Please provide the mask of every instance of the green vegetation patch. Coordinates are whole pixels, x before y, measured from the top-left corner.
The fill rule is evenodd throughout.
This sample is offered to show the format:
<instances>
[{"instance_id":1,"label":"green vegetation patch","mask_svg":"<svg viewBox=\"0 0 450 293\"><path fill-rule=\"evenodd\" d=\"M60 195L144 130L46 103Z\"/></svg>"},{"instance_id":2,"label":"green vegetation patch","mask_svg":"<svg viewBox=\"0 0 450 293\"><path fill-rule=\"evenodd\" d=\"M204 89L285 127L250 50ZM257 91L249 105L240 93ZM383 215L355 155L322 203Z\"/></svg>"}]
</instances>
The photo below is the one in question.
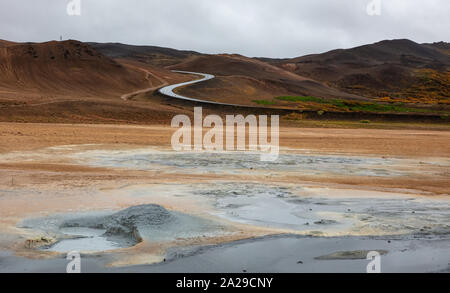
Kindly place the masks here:
<instances>
[{"instance_id":1,"label":"green vegetation patch","mask_svg":"<svg viewBox=\"0 0 450 293\"><path fill-rule=\"evenodd\" d=\"M253 100L253 102L259 105L273 105L277 103L273 101L263 100Z\"/></svg>"},{"instance_id":2,"label":"green vegetation patch","mask_svg":"<svg viewBox=\"0 0 450 293\"><path fill-rule=\"evenodd\" d=\"M325 105L334 106L338 108L346 111L357 112L387 112L406 113L410 112L419 113L425 113L423 112L432 113L438 112L442 113L442 111L436 111L431 109L415 108L406 106L402 103L392 104L381 104L370 102L364 102L351 100L333 99L327 99L319 98L311 96L282 96L275 99L282 101L294 102L303 103L315 103Z\"/></svg>"},{"instance_id":3,"label":"green vegetation patch","mask_svg":"<svg viewBox=\"0 0 450 293\"><path fill-rule=\"evenodd\" d=\"M294 102L308 102L325 103L329 103L325 100L320 98L318 98L311 96L284 96L280 97L275 98L278 100Z\"/></svg>"}]
</instances>

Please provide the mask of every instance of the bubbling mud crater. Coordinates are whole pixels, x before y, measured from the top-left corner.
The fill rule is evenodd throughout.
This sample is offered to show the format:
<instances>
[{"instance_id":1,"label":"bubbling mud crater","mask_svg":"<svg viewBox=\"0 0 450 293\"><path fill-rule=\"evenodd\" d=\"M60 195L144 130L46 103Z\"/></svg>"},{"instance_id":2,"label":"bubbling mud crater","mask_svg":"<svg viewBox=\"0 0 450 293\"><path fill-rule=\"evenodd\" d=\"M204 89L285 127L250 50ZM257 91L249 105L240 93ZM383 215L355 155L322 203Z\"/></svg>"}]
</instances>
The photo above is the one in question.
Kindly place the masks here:
<instances>
[{"instance_id":1,"label":"bubbling mud crater","mask_svg":"<svg viewBox=\"0 0 450 293\"><path fill-rule=\"evenodd\" d=\"M40 248L44 250L59 252L79 251L84 252L92 252L114 250L134 246L142 241L153 242L169 242L181 238L188 238L203 237L207 235L213 236L223 229L219 224L201 218L167 210L159 205L150 204L131 207L117 212L93 212L80 214L60 215L37 219L28 219L23 222L21 228L37 230L47 235L51 235L57 240L51 245L46 245Z\"/></svg>"}]
</instances>

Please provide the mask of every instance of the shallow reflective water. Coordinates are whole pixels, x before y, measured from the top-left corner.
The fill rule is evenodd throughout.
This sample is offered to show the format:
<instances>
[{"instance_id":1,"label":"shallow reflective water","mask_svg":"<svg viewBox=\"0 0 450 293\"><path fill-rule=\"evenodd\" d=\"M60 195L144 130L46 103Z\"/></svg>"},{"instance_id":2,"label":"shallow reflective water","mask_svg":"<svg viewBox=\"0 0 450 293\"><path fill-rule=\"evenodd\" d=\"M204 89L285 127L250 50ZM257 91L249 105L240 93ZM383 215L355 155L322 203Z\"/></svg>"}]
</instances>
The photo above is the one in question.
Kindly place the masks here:
<instances>
[{"instance_id":1,"label":"shallow reflective water","mask_svg":"<svg viewBox=\"0 0 450 293\"><path fill-rule=\"evenodd\" d=\"M218 184L198 186L194 192L211 199L218 211L216 215L237 222L267 227L290 229L297 231L311 231L315 235L374 235L416 233L425 235L432 234L450 234L450 205L448 200L411 197L406 195L375 192L364 194L364 191L358 191L335 190L340 196L330 197L328 193L333 193L332 189L326 189L304 188L300 186L289 186L291 187L246 183L222 183Z\"/></svg>"},{"instance_id":2,"label":"shallow reflective water","mask_svg":"<svg viewBox=\"0 0 450 293\"><path fill-rule=\"evenodd\" d=\"M105 230L85 228L64 228L59 231L69 236L77 237L76 239L72 239L62 240L54 245L47 249L48 251L61 252L81 251L86 252L103 251L114 250L123 247L121 244L110 240L103 236Z\"/></svg>"}]
</instances>

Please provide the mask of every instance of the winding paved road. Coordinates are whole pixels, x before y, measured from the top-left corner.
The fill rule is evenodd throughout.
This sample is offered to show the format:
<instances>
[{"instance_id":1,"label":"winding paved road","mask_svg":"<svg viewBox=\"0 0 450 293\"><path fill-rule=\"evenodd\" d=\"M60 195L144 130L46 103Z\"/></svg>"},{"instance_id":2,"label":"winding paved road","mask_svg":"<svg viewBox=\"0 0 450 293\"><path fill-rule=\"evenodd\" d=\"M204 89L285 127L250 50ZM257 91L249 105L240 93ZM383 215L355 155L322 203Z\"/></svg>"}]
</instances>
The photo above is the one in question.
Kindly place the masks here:
<instances>
[{"instance_id":1,"label":"winding paved road","mask_svg":"<svg viewBox=\"0 0 450 293\"><path fill-rule=\"evenodd\" d=\"M177 94L173 91L177 88L198 83L213 79L216 76L209 74L202 73L183 71L174 71L173 72L177 73L197 75L203 77L197 80L176 84L164 87L159 90L160 93L164 95L172 98L190 101L202 103L206 104L219 105L233 106L242 107L247 107L242 105L232 104L223 103L192 98Z\"/></svg>"}]
</instances>

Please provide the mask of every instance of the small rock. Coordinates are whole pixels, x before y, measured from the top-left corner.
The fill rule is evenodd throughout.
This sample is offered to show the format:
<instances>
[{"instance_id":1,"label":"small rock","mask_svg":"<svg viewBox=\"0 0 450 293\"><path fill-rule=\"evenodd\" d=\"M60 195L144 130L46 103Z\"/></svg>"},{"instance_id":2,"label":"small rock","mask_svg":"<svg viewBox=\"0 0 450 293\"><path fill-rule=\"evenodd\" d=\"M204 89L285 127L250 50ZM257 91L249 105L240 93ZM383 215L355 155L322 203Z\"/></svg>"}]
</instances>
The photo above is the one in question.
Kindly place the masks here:
<instances>
[{"instance_id":1,"label":"small rock","mask_svg":"<svg viewBox=\"0 0 450 293\"><path fill-rule=\"evenodd\" d=\"M303 264L303 261L298 261L297 264Z\"/></svg>"},{"instance_id":2,"label":"small rock","mask_svg":"<svg viewBox=\"0 0 450 293\"><path fill-rule=\"evenodd\" d=\"M336 224L337 222L333 220L326 220L322 219L322 220L314 222L314 224L319 225L327 225Z\"/></svg>"}]
</instances>

